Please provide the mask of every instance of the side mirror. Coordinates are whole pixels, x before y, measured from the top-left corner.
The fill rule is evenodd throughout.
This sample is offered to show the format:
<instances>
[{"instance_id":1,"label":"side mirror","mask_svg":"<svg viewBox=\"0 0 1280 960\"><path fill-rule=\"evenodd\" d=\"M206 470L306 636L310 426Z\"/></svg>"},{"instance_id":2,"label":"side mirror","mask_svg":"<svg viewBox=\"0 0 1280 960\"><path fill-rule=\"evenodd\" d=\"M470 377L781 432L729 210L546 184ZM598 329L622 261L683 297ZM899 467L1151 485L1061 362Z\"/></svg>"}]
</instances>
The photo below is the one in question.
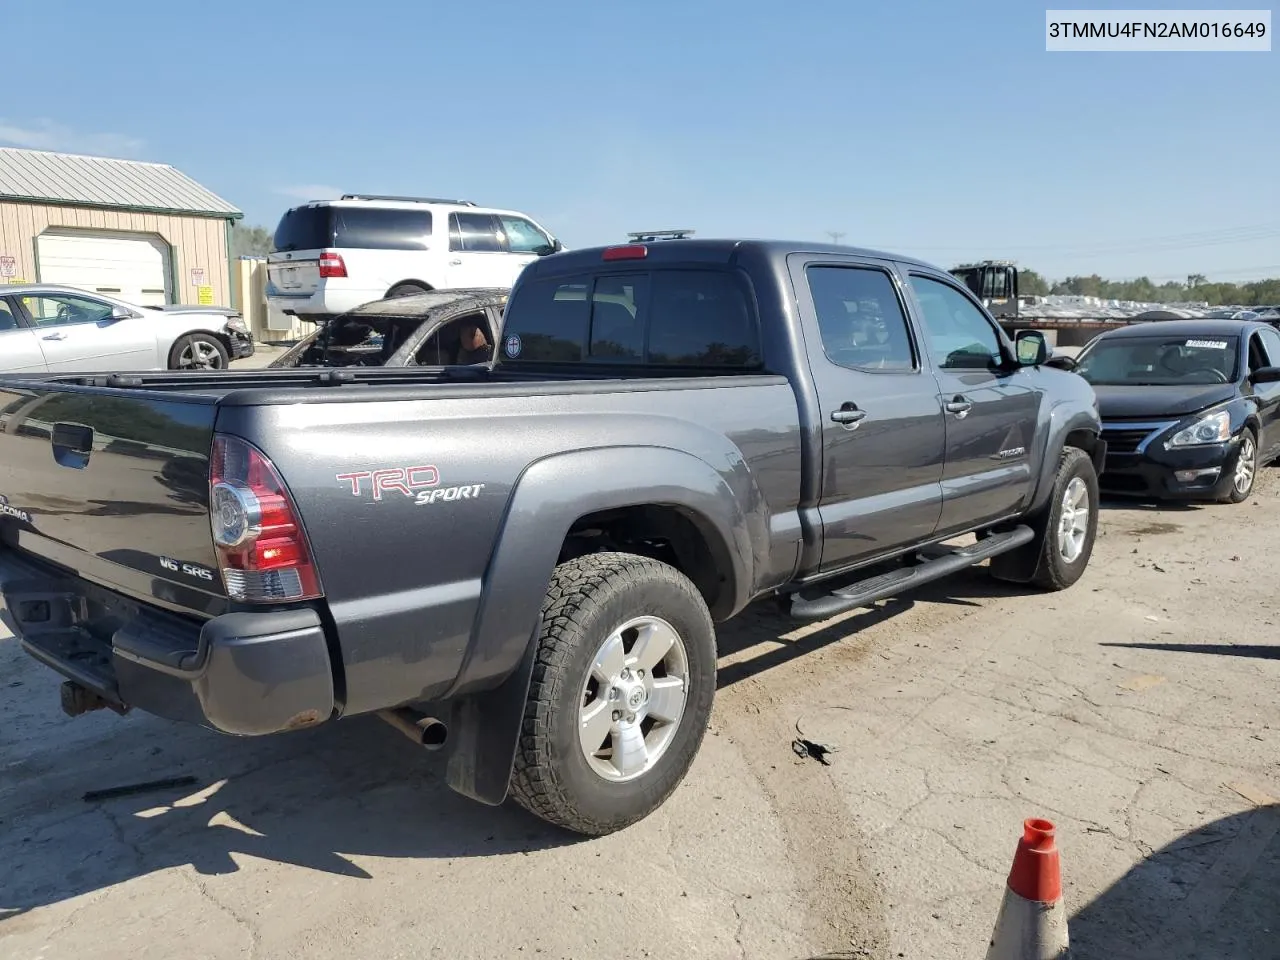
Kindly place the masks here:
<instances>
[{"instance_id":1,"label":"side mirror","mask_svg":"<svg viewBox=\"0 0 1280 960\"><path fill-rule=\"evenodd\" d=\"M120 320L132 318L134 316L134 312L128 308L121 305L117 305L112 307L111 320Z\"/></svg>"},{"instance_id":2,"label":"side mirror","mask_svg":"<svg viewBox=\"0 0 1280 960\"><path fill-rule=\"evenodd\" d=\"M1280 382L1280 367L1276 366L1268 366L1257 369L1250 377L1250 381L1255 384Z\"/></svg>"},{"instance_id":3,"label":"side mirror","mask_svg":"<svg viewBox=\"0 0 1280 960\"><path fill-rule=\"evenodd\" d=\"M1038 366L1043 364L1049 359L1050 353L1044 334L1035 330L1021 330L1016 333L1015 338L1016 355L1019 364L1023 366Z\"/></svg>"},{"instance_id":4,"label":"side mirror","mask_svg":"<svg viewBox=\"0 0 1280 960\"><path fill-rule=\"evenodd\" d=\"M564 246L562 242L557 238L553 238L552 248L555 253L560 252L564 250Z\"/></svg>"},{"instance_id":5,"label":"side mirror","mask_svg":"<svg viewBox=\"0 0 1280 960\"><path fill-rule=\"evenodd\" d=\"M1066 371L1071 371L1075 369L1077 365L1076 360L1072 357L1064 354L1051 356L1044 365L1049 367Z\"/></svg>"}]
</instances>

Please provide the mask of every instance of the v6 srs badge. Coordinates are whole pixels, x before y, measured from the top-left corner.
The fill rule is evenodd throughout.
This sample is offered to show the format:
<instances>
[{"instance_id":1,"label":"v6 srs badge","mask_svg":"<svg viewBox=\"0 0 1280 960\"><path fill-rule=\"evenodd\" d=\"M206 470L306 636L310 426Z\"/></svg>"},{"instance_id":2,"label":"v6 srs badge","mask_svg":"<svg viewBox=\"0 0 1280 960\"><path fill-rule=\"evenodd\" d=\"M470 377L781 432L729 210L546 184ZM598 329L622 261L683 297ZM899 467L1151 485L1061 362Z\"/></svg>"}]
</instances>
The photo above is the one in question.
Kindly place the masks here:
<instances>
[{"instance_id":1,"label":"v6 srs badge","mask_svg":"<svg viewBox=\"0 0 1280 960\"><path fill-rule=\"evenodd\" d=\"M207 582L212 582L214 578L213 570L194 564L181 562L168 557L158 557L161 566L170 572L179 573Z\"/></svg>"}]
</instances>

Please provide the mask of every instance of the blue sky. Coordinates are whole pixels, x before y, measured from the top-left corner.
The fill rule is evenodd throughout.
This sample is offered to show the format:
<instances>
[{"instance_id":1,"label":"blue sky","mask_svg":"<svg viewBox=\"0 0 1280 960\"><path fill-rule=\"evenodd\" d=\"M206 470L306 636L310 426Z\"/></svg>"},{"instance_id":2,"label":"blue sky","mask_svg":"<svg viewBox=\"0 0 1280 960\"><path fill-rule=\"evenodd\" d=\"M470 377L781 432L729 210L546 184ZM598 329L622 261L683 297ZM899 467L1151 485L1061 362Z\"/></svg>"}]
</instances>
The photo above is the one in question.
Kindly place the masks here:
<instances>
[{"instance_id":1,"label":"blue sky","mask_svg":"<svg viewBox=\"0 0 1280 960\"><path fill-rule=\"evenodd\" d=\"M1112 54L1045 53L1043 5L1023 2L932 3L807 0L801 4L659 0L632 3L391 0L278 2L242 7L140 0L9 0L0 22L6 36L56 39L5 45L9 96L0 98L0 143L171 162L246 211L246 222L272 227L289 204L341 191L456 196L527 211L573 247L618 240L629 230L689 227L704 236L819 238L840 230L843 241L920 256L946 266L969 257L1011 257L1054 278L1076 273L1180 279L1193 270L1229 281L1280 272L1280 53Z\"/></svg>"}]
</instances>

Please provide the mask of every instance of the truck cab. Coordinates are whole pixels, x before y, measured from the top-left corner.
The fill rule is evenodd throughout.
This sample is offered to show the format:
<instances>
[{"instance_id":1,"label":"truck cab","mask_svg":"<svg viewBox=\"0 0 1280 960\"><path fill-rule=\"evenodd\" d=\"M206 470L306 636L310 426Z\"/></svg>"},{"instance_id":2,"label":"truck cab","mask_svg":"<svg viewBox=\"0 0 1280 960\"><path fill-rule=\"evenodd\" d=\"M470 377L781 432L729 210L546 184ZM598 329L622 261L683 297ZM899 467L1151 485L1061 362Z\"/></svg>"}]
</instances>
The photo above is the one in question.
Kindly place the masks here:
<instances>
[{"instance_id":1,"label":"truck cab","mask_svg":"<svg viewBox=\"0 0 1280 960\"><path fill-rule=\"evenodd\" d=\"M957 265L949 272L963 283L983 304L996 319L1016 319L1018 315L1018 274L1014 262L1006 260L985 260L980 262Z\"/></svg>"}]
</instances>

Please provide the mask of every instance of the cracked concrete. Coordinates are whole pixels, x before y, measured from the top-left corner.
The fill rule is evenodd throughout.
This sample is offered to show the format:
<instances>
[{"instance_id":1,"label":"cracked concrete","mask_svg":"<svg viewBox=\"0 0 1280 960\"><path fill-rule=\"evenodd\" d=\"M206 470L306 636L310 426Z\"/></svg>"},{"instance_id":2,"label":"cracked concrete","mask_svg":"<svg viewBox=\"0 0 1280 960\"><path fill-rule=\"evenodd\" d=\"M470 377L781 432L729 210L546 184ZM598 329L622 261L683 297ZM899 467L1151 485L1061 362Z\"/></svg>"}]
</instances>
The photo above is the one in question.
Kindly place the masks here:
<instances>
[{"instance_id":1,"label":"cracked concrete","mask_svg":"<svg viewBox=\"0 0 1280 960\"><path fill-rule=\"evenodd\" d=\"M26 658L0 629L0 957L58 960L91 951L100 958L484 957L488 956L797 959L821 955L942 960L983 957L1022 818L1045 815L1057 823L1076 957L1280 959L1280 804L1280 727L1273 712L1280 673L1280 609L1264 566L1280 522L1280 470L1269 470L1249 505L1153 509L1137 504L1108 507L1089 574L1067 593L1034 596L997 585L977 571L890 603L799 628L766 606L722 628L721 688L710 734L691 774L661 812L618 836L581 842L556 833L511 805L495 810L468 803L442 787L439 762L367 718L268 740L238 740L141 716L61 717L55 675ZM196 787L85 804L84 790L183 774L197 777ZM830 767L795 757L789 743L798 734L833 747Z\"/></svg>"}]
</instances>

